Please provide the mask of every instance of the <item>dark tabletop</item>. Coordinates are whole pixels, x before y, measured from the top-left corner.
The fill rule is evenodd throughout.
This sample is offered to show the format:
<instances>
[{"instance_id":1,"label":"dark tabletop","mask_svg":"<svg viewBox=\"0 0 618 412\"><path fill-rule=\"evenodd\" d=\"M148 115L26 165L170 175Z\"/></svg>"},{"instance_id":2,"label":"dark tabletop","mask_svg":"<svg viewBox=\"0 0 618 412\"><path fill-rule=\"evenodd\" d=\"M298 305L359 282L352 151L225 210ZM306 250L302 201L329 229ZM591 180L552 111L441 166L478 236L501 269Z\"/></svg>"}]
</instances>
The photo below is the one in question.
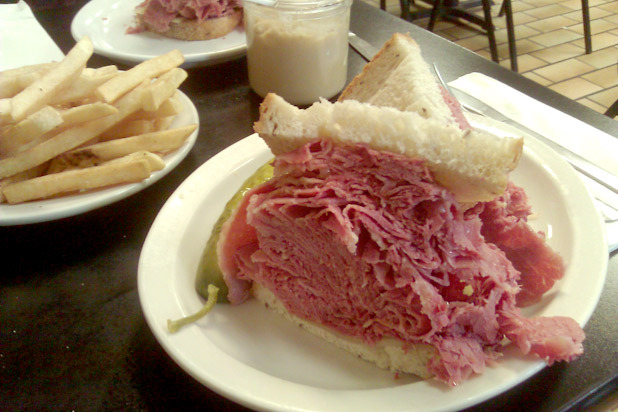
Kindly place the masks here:
<instances>
[{"instance_id":1,"label":"dark tabletop","mask_svg":"<svg viewBox=\"0 0 618 412\"><path fill-rule=\"evenodd\" d=\"M141 248L152 222L168 197L193 171L219 151L250 134L260 100L249 88L244 57L221 65L189 70L189 78L181 87L197 107L200 118L200 130L196 145L184 161L168 175L152 186L122 201L81 215L45 223L0 228L0 410L56 410L73 411L120 410L206 410L239 411L247 409L221 397L195 381L169 358L146 325L138 299L136 274ZM545 369L527 381L469 411L553 411L598 381L617 373L618 345L617 299L618 295L618 258L615 253L610 259L606 284L599 305L586 326L585 356L569 364L561 363ZM420 45L427 60L437 62L447 80L474 71L483 72L535 98L586 122L614 136L618 136L618 123L502 67L413 25L356 0L353 7L351 29L378 47L394 32L410 32ZM70 23L83 0L73 6L35 11L36 16L64 52L75 44L70 34ZM354 52L350 52L349 78L359 72L364 62ZM93 67L114 63L100 56L93 56L88 64Z\"/></svg>"}]
</instances>

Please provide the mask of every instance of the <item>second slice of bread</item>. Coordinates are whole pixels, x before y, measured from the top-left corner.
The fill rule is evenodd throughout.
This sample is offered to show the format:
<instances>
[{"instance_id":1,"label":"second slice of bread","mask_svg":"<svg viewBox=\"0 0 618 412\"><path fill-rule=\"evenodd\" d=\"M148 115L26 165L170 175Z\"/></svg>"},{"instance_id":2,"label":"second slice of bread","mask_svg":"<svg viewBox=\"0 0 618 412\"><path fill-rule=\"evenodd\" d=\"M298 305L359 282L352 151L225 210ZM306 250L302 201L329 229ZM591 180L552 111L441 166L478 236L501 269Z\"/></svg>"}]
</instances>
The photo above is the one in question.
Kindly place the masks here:
<instances>
[{"instance_id":1,"label":"second slice of bread","mask_svg":"<svg viewBox=\"0 0 618 412\"><path fill-rule=\"evenodd\" d=\"M340 95L338 101L353 100L370 103L377 106L384 106L396 108L402 111L413 111L426 118L433 118L443 122L449 122L455 120L449 107L444 100L440 86L422 55L419 45L409 36L396 32L383 46L370 62L364 66L363 71L353 79Z\"/></svg>"}]
</instances>

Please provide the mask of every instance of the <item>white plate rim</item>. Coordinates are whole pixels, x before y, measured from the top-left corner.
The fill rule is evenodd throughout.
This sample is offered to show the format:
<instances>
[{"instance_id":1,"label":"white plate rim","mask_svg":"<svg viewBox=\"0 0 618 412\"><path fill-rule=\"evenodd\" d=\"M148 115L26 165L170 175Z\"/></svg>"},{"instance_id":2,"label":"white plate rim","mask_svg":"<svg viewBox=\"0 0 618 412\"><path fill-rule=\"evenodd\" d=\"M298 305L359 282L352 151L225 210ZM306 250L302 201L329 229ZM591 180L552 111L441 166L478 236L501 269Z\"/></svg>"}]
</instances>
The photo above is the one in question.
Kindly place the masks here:
<instances>
[{"instance_id":1,"label":"white plate rim","mask_svg":"<svg viewBox=\"0 0 618 412\"><path fill-rule=\"evenodd\" d=\"M126 198L152 185L169 173L188 155L195 143L199 132L199 115L194 104L184 93L179 90L180 99L183 106L183 111L177 115L170 127L174 128L194 123L198 125L196 129L190 135L180 148L164 156L165 166L162 170L153 172L151 176L141 182L111 187L85 193L63 196L51 199L35 201L12 205L4 203L0 204L0 226L7 226L37 223L51 221L84 213L110 204Z\"/></svg>"},{"instance_id":2,"label":"white plate rim","mask_svg":"<svg viewBox=\"0 0 618 412\"><path fill-rule=\"evenodd\" d=\"M147 32L135 34L125 34L124 30L132 24L134 7L143 0L115 0L111 2L106 0L91 0L78 11L71 24L71 34L76 42L86 35L90 37L96 53L124 64L131 65L137 64L173 49L179 49L185 57L185 62L181 67L189 68L213 65L244 56L246 52L246 38L244 32L244 26L240 25L229 34L219 39L191 42L172 39L153 33ZM147 47L126 51L118 47L120 42L114 41L112 35L102 35L100 31L109 33L109 29L102 26L109 25L117 30L113 35L130 41L129 36L138 36L140 40L157 48L149 52ZM234 37L234 41L227 40ZM131 43L121 42L126 45Z\"/></svg>"},{"instance_id":3,"label":"white plate rim","mask_svg":"<svg viewBox=\"0 0 618 412\"><path fill-rule=\"evenodd\" d=\"M234 173L259 155L264 163L270 155L262 141L254 134L236 143L207 161L182 183L161 210L154 222L144 244L138 267L138 289L140 301L148 325L164 349L182 369L209 388L234 401L257 410L329 411L350 410L418 410L438 412L452 411L472 406L495 396L524 381L545 367L545 362L519 355L512 347L506 349L502 367L487 369L483 375L476 376L456 388L447 388L431 381L421 381L408 385L366 390L327 389L290 382L268 374L244 364L213 345L204 348L204 353L186 353L185 342L208 333L208 328L201 323L190 325L172 336L165 329L164 319L185 316L199 308L199 300L190 305L180 300L173 290L162 292L156 288L173 285L175 274L174 256L161 256L161 249L157 245L159 238L165 233L166 250L174 250L173 246L198 208L197 202L205 196L204 180L227 170ZM578 212L571 217L574 221L572 256L565 278L570 288L576 287L573 274L586 269L588 286L577 303L577 311L567 314L584 326L592 314L600 297L605 280L608 259L606 239L601 219L586 188L574 170L549 148L530 137L525 143L524 157L536 162L553 177L560 176L557 189L576 199L566 205L571 209L576 206ZM474 126L508 134L518 131L503 124L487 119L473 119ZM217 360L210 370L201 369L195 359L202 355ZM539 309L544 315L556 315L561 313L551 313L553 301ZM217 216L222 205L212 205ZM171 301L162 305L162 297L166 297ZM577 239L582 233L587 239Z\"/></svg>"}]
</instances>

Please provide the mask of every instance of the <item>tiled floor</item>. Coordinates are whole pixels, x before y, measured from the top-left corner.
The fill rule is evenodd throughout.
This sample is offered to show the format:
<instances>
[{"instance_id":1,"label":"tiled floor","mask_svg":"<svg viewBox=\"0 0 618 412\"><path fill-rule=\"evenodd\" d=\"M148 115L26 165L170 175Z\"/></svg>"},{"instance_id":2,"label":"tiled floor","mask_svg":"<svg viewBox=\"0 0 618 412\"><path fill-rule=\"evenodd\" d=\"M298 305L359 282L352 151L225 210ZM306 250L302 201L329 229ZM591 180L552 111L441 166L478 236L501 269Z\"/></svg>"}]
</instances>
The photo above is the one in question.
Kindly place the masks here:
<instances>
[{"instance_id":1,"label":"tiled floor","mask_svg":"<svg viewBox=\"0 0 618 412\"><path fill-rule=\"evenodd\" d=\"M582 23L581 0L512 0L519 71L525 76L537 82L602 113L618 98L618 0L589 0L593 50L593 54L585 54ZM438 21L434 32L489 59L490 55L487 36L471 24L446 21ZM496 30L496 37L501 65L510 68L505 18L498 17L501 1L495 0L492 16ZM399 0L386 0L387 10L398 17L401 13ZM414 20L420 27L427 27L428 18ZM378 7L380 0L363 0ZM470 10L481 15L482 11L480 6ZM419 5L429 7L426 3L418 2Z\"/></svg>"}]
</instances>

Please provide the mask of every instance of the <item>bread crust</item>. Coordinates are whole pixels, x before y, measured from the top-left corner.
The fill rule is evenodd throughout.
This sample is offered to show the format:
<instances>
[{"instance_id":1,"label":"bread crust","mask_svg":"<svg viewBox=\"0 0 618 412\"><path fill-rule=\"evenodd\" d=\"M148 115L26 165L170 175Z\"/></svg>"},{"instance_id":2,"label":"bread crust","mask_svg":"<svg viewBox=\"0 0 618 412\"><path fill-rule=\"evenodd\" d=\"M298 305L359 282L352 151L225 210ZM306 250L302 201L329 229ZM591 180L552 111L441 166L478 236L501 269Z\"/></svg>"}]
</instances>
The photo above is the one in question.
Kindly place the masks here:
<instances>
[{"instance_id":1,"label":"bread crust","mask_svg":"<svg viewBox=\"0 0 618 412\"><path fill-rule=\"evenodd\" d=\"M201 22L183 18L174 19L170 24L169 30L162 32L157 30L150 24L144 21L143 15L137 11L136 16L139 25L149 31L157 33L164 36L181 40L192 41L208 40L222 37L232 31L239 25L243 18L243 10L239 9L228 15L216 18L207 19Z\"/></svg>"},{"instance_id":2,"label":"bread crust","mask_svg":"<svg viewBox=\"0 0 618 412\"><path fill-rule=\"evenodd\" d=\"M380 72L373 75L374 68L376 65L375 61L380 62L388 58L391 53L395 53L397 58L402 58L406 57L398 54L397 44L406 43L411 48L420 49L417 43L410 37L399 33L394 33L390 39L386 41L382 47L372 59L372 61L364 65L363 69L359 75L355 76L352 80L341 93L338 99L340 101L351 99L360 101L364 100L358 98L359 93L368 97L372 96L376 90L380 89L385 81L384 76L385 72L384 68L380 68ZM396 68L400 62L398 59L391 59L388 63L392 66L390 69ZM372 90L368 90L368 83L371 83L373 79L367 79L367 77L375 77L378 81L369 86Z\"/></svg>"}]
</instances>

